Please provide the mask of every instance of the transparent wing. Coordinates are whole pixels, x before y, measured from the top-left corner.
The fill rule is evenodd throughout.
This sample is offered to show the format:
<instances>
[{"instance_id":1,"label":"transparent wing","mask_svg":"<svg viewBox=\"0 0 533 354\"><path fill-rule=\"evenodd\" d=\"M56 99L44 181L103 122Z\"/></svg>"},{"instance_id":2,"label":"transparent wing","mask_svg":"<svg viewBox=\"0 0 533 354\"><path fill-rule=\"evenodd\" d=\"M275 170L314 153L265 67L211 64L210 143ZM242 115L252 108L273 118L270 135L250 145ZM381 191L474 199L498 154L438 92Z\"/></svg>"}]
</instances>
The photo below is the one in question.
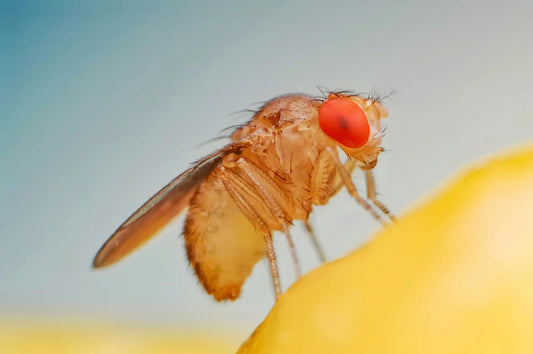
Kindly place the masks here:
<instances>
[{"instance_id":1,"label":"transparent wing","mask_svg":"<svg viewBox=\"0 0 533 354\"><path fill-rule=\"evenodd\" d=\"M122 224L104 244L97 254L93 262L93 267L97 268L109 265L119 260L137 248L154 235L183 210L187 207L198 187L203 181L221 162L223 157L234 150L234 146L230 145L200 160L192 167L173 180L145 203Z\"/></svg>"}]
</instances>

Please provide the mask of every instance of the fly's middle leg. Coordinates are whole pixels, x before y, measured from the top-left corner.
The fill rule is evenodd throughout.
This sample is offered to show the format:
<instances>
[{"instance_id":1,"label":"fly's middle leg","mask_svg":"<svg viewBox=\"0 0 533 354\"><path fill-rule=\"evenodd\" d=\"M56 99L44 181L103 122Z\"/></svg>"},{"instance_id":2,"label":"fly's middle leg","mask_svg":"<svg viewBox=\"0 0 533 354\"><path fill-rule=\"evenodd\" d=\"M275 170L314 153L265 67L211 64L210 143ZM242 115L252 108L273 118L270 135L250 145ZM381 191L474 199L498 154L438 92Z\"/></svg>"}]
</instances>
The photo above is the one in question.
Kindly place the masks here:
<instances>
[{"instance_id":1,"label":"fly's middle leg","mask_svg":"<svg viewBox=\"0 0 533 354\"><path fill-rule=\"evenodd\" d=\"M302 276L301 275L301 271L296 253L295 248L288 226L284 223L283 226L283 231L287 239L289 246L292 258L293 258L296 272L298 277Z\"/></svg>"},{"instance_id":2,"label":"fly's middle leg","mask_svg":"<svg viewBox=\"0 0 533 354\"><path fill-rule=\"evenodd\" d=\"M321 262L326 262L326 257L324 252L313 229L311 224L310 224L309 220L304 220L303 222L306 230L310 236L311 239L314 247L318 255Z\"/></svg>"},{"instance_id":3,"label":"fly's middle leg","mask_svg":"<svg viewBox=\"0 0 533 354\"><path fill-rule=\"evenodd\" d=\"M383 203L377 199L377 195L376 190L374 178L372 170L365 170L365 175L367 191L367 198L373 202L383 213L389 217L391 221L395 221L395 217Z\"/></svg>"}]
</instances>

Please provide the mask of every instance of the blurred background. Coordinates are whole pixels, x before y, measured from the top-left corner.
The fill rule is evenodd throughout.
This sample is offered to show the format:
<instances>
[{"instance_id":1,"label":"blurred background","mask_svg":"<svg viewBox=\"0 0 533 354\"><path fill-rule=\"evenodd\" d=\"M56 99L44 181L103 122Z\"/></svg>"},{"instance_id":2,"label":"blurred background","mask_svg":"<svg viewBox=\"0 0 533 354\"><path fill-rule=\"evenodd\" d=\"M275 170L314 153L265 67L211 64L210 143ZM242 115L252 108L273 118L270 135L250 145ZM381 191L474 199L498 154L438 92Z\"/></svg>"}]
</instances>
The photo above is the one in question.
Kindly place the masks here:
<instances>
[{"instance_id":1,"label":"blurred background","mask_svg":"<svg viewBox=\"0 0 533 354\"><path fill-rule=\"evenodd\" d=\"M532 3L528 1L463 1L459 7L446 2L406 1L270 1L266 2L168 1L4 1L0 5L0 321L121 325L201 331L229 338L238 346L264 318L274 301L267 262L258 263L236 302L217 303L203 291L187 261L181 235L183 216L177 219L143 248L115 266L94 272L91 268L92 258L109 235L142 203L197 159L224 145L224 141L207 142L228 126L246 121L250 116L238 112L281 94L296 92L320 95L317 86L334 89L393 94L383 102L389 111L383 154L375 172L381 199L398 215L463 165L505 148L530 139L533 135ZM379 226L343 191L326 206L315 209L311 219L329 259L339 258L363 243ZM298 254L305 272L319 266L319 261L299 223L293 229ZM296 279L286 244L278 236L277 248L284 289ZM355 184L363 188L363 176L354 175Z\"/></svg>"}]
</instances>

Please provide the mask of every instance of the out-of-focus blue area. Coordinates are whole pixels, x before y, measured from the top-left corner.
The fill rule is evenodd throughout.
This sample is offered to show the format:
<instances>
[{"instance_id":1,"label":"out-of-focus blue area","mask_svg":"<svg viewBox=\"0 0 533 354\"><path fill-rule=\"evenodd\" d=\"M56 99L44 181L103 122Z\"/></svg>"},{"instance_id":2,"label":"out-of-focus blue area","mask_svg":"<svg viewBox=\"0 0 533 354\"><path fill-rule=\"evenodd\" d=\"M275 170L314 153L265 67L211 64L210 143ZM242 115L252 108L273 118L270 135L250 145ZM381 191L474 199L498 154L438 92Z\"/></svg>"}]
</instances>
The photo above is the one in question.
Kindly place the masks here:
<instances>
[{"instance_id":1,"label":"out-of-focus blue area","mask_svg":"<svg viewBox=\"0 0 533 354\"><path fill-rule=\"evenodd\" d=\"M242 298L233 303L217 304L200 288L184 256L180 220L170 226L144 248L117 265L97 272L90 269L93 254L117 226L150 196L187 167L189 163L219 147L221 143L198 147L225 127L245 121L246 115L227 116L277 95L292 92L318 93L317 84L333 89L396 91L385 103L390 112L384 155L376 171L381 198L398 213L463 164L533 136L532 67L533 5L527 1L514 1L489 5L482 1L468 1L457 7L444 2L405 1L325 2L87 1L3 1L0 10L0 315L72 316L195 323L230 323L252 327L264 317L273 300L267 265L259 264L244 288ZM319 209L312 219L330 258L338 257L355 248L378 225L343 193L327 206ZM301 229L294 228L299 254L306 271L319 264ZM281 237L278 247L284 287L295 279L288 251Z\"/></svg>"}]
</instances>

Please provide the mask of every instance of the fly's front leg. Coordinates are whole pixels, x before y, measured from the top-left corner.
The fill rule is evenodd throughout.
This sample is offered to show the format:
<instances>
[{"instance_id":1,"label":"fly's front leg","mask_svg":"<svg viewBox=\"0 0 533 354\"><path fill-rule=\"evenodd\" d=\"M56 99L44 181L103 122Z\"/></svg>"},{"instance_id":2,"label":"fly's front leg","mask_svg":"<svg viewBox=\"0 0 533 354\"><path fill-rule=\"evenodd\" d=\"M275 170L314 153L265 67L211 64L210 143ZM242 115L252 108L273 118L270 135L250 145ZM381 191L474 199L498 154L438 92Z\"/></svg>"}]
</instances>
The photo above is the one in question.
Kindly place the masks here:
<instances>
[{"instance_id":1,"label":"fly's front leg","mask_svg":"<svg viewBox=\"0 0 533 354\"><path fill-rule=\"evenodd\" d=\"M383 213L389 217L391 221L395 221L395 217L393 215L385 205L376 198L377 194L376 191L374 178L372 170L365 170L365 174L367 191L367 195L368 199L372 201Z\"/></svg>"},{"instance_id":2,"label":"fly's front leg","mask_svg":"<svg viewBox=\"0 0 533 354\"><path fill-rule=\"evenodd\" d=\"M331 147L327 147L327 150L335 162L337 167L337 170L343 182L351 196L364 208L377 220L384 225L387 225L387 223L372 207L365 199L360 196L353 182L349 173L343 165L339 158L338 154Z\"/></svg>"},{"instance_id":3,"label":"fly's front leg","mask_svg":"<svg viewBox=\"0 0 533 354\"><path fill-rule=\"evenodd\" d=\"M341 177L337 175L333 184L333 191L332 195L334 195L340 191L344 185L342 178ZM350 159L348 159L343 165L347 172L351 175L355 169L357 165L357 164L356 160Z\"/></svg>"},{"instance_id":4,"label":"fly's front leg","mask_svg":"<svg viewBox=\"0 0 533 354\"><path fill-rule=\"evenodd\" d=\"M318 156L315 162L311 176L310 190L311 200L314 205L323 205L327 203L331 197L337 193L344 185L343 180L336 171L338 166L327 151L322 151ZM322 263L326 261L326 257L320 245L311 225L308 220L304 220L304 226L310 237L314 247ZM356 167L356 161L350 159L342 166L350 175Z\"/></svg>"}]
</instances>

